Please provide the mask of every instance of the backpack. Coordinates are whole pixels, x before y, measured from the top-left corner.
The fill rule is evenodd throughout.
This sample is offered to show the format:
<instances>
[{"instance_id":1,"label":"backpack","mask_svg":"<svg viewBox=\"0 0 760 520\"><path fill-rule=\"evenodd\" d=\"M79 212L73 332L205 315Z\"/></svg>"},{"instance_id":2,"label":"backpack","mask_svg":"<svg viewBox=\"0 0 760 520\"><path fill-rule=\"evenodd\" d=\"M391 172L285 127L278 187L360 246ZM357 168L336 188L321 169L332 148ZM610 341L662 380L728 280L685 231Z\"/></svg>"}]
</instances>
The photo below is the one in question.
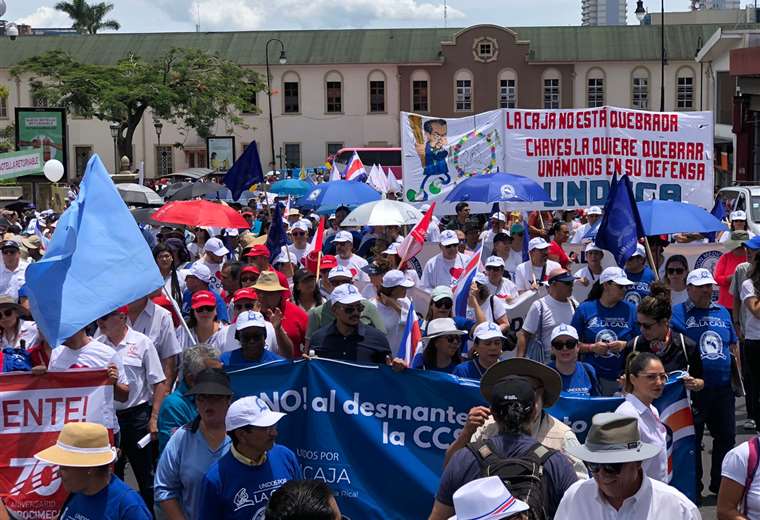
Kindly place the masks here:
<instances>
[{"instance_id":1,"label":"backpack","mask_svg":"<svg viewBox=\"0 0 760 520\"><path fill-rule=\"evenodd\" d=\"M474 455L481 469L480 477L499 476L513 496L527 503L530 507L528 514L529 520L545 520L549 518L547 507L549 502L548 483L543 467L547 460L556 451L537 442L522 456L510 457L503 457L497 454L495 447L490 440L480 440L474 443L470 443L466 446Z\"/></svg>"}]
</instances>

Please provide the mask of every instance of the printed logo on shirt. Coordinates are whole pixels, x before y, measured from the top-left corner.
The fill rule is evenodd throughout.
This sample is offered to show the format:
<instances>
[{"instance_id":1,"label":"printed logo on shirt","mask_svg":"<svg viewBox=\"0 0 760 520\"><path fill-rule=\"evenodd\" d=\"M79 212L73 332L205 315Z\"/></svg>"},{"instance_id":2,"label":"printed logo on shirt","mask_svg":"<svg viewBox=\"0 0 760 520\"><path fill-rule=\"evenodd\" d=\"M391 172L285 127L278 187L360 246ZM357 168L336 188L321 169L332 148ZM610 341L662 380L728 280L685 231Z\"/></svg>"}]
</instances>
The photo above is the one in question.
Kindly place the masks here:
<instances>
[{"instance_id":1,"label":"printed logo on shirt","mask_svg":"<svg viewBox=\"0 0 760 520\"><path fill-rule=\"evenodd\" d=\"M598 328L602 327L609 328L625 328L629 325L626 319L622 317L612 317L602 318L595 316L588 321L587 327L592 328ZM609 332L615 335L615 339L612 341L617 340L615 333L611 331L601 331L604 332ZM598 342L602 340L597 339Z\"/></svg>"},{"instance_id":2,"label":"printed logo on shirt","mask_svg":"<svg viewBox=\"0 0 760 520\"><path fill-rule=\"evenodd\" d=\"M634 290L631 290L625 294L624 299L625 301L633 304L637 306L638 306L639 302L640 302L641 298L640 294Z\"/></svg>"},{"instance_id":3,"label":"printed logo on shirt","mask_svg":"<svg viewBox=\"0 0 760 520\"><path fill-rule=\"evenodd\" d=\"M598 342L609 343L614 342L618 340L616 333L612 330L608 329L603 329L596 334L595 341ZM610 358L613 357L619 357L620 353L609 351L604 355L595 354L596 357Z\"/></svg>"},{"instance_id":4,"label":"printed logo on shirt","mask_svg":"<svg viewBox=\"0 0 760 520\"><path fill-rule=\"evenodd\" d=\"M727 359L723 351L723 343L720 335L713 331L707 329L701 336L699 342L701 354L701 358L710 360Z\"/></svg>"},{"instance_id":5,"label":"printed logo on shirt","mask_svg":"<svg viewBox=\"0 0 760 520\"><path fill-rule=\"evenodd\" d=\"M694 317L690 317L686 319L685 324L686 328L693 328L708 327L712 328L716 327L723 328L730 328L730 323L723 319L719 317L715 316L705 316L698 319Z\"/></svg>"},{"instance_id":6,"label":"printed logo on shirt","mask_svg":"<svg viewBox=\"0 0 760 520\"><path fill-rule=\"evenodd\" d=\"M243 508L251 506L257 506L263 504L263 507L254 513L253 520L263 517L263 513L266 508L266 505L272 493L286 482L286 479L278 479L264 483L259 486L259 491L253 493L253 495L249 495L246 488L241 488L235 495L233 499L233 503L235 507L234 512Z\"/></svg>"},{"instance_id":7,"label":"printed logo on shirt","mask_svg":"<svg viewBox=\"0 0 760 520\"><path fill-rule=\"evenodd\" d=\"M139 349L136 343L127 343L126 355L130 357L136 357L134 358L140 357L139 354Z\"/></svg>"}]
</instances>

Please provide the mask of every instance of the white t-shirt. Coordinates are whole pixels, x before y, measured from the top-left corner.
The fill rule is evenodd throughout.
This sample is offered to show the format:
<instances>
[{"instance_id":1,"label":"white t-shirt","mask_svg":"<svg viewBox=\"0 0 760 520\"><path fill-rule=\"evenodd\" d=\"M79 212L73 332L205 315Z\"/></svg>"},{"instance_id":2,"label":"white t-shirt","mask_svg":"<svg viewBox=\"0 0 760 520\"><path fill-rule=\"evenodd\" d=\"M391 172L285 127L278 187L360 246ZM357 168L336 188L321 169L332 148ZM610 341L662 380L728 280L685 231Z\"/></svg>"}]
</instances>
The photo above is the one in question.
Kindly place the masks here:
<instances>
[{"instance_id":1,"label":"white t-shirt","mask_svg":"<svg viewBox=\"0 0 760 520\"><path fill-rule=\"evenodd\" d=\"M515 281L516 272L517 268L523 261L522 251L515 251L510 248L508 257L505 260L505 271L508 272L510 277L512 281Z\"/></svg>"},{"instance_id":2,"label":"white t-shirt","mask_svg":"<svg viewBox=\"0 0 760 520\"><path fill-rule=\"evenodd\" d=\"M122 341L117 345L113 345L105 335L100 336L97 340L112 348L121 355L129 385L129 396L126 402L120 402L114 401L114 407L117 411L127 409L145 403L151 402L153 397L153 385L165 380L165 377L157 351L152 341L145 335L128 327L127 333Z\"/></svg>"},{"instance_id":3,"label":"white t-shirt","mask_svg":"<svg viewBox=\"0 0 760 520\"><path fill-rule=\"evenodd\" d=\"M223 326L213 337L215 341L214 345L220 349L220 353L224 353L230 351L242 348L241 343L235 338L236 330L236 323ZM265 344L265 349L275 353L279 355L279 350L275 331L271 323L267 321L265 324L266 335Z\"/></svg>"},{"instance_id":4,"label":"white t-shirt","mask_svg":"<svg viewBox=\"0 0 760 520\"><path fill-rule=\"evenodd\" d=\"M744 487L747 476L747 467L749 456L749 442L744 442L730 450L725 456L722 463L721 476L730 479ZM760 474L757 472L747 493L747 510L744 514L749 520L760 520Z\"/></svg>"},{"instance_id":5,"label":"white t-shirt","mask_svg":"<svg viewBox=\"0 0 760 520\"><path fill-rule=\"evenodd\" d=\"M687 302L688 298L688 294L686 288L682 289L684 290L678 291L671 289L670 296L671 294L671 307L681 303Z\"/></svg>"},{"instance_id":6,"label":"white t-shirt","mask_svg":"<svg viewBox=\"0 0 760 520\"><path fill-rule=\"evenodd\" d=\"M407 297L397 300L402 310L399 312L390 307L385 305L378 300L374 302L380 316L383 320L387 332L386 336L394 358L397 355L406 324L409 308L411 304L411 300Z\"/></svg>"},{"instance_id":7,"label":"white t-shirt","mask_svg":"<svg viewBox=\"0 0 760 520\"><path fill-rule=\"evenodd\" d=\"M742 310L744 321L744 326L745 338L749 340L760 340L760 321L747 307L746 300L751 297L757 297L752 279L746 279L741 286L740 298L742 302Z\"/></svg>"},{"instance_id":8,"label":"white t-shirt","mask_svg":"<svg viewBox=\"0 0 760 520\"><path fill-rule=\"evenodd\" d=\"M368 274L361 270L368 264L367 260L356 254L352 254L347 260L339 256L337 258L337 264L351 270L354 275L354 279L365 282L369 282L369 278Z\"/></svg>"},{"instance_id":9,"label":"white t-shirt","mask_svg":"<svg viewBox=\"0 0 760 520\"><path fill-rule=\"evenodd\" d=\"M202 258L195 263L198 263L204 265L208 268L211 274L211 279L209 282L209 289L218 294L222 293L223 289L220 272L223 265L222 263L211 263L206 261L205 258Z\"/></svg>"},{"instance_id":10,"label":"white t-shirt","mask_svg":"<svg viewBox=\"0 0 760 520\"><path fill-rule=\"evenodd\" d=\"M559 263L547 259L545 267L536 267L529 260L518 265L515 272L515 284L519 292L529 290L535 276L535 281L542 282L542 273L544 280L550 272L561 267Z\"/></svg>"},{"instance_id":11,"label":"white t-shirt","mask_svg":"<svg viewBox=\"0 0 760 520\"><path fill-rule=\"evenodd\" d=\"M303 257L309 252L309 244L307 243L305 247L301 249L296 248L295 244L291 244L287 246L289 251L296 259L297 265L301 265L300 262Z\"/></svg>"},{"instance_id":12,"label":"white t-shirt","mask_svg":"<svg viewBox=\"0 0 760 520\"><path fill-rule=\"evenodd\" d=\"M96 340L92 340L80 349L72 349L64 345L52 349L48 371L53 372L64 372L72 369L91 368L107 368L110 363L114 363L117 367L119 384L128 385L128 379L121 355L112 348ZM104 426L113 429L114 433L119 432L119 428L114 409L103 411L106 418Z\"/></svg>"},{"instance_id":13,"label":"white t-shirt","mask_svg":"<svg viewBox=\"0 0 760 520\"><path fill-rule=\"evenodd\" d=\"M525 318L522 329L535 336L539 331L542 336L539 338L547 349L550 344L551 333L554 327L560 324L570 324L577 305L572 299L565 302L561 302L555 299L550 295L546 295L532 303ZM542 324L541 331L538 330L540 320Z\"/></svg>"},{"instance_id":14,"label":"white t-shirt","mask_svg":"<svg viewBox=\"0 0 760 520\"><path fill-rule=\"evenodd\" d=\"M485 316L487 322L495 322L503 317L507 315L506 306L504 300L498 297L490 296L479 306ZM472 307L468 306L466 313L466 319L476 320L475 310Z\"/></svg>"},{"instance_id":15,"label":"white t-shirt","mask_svg":"<svg viewBox=\"0 0 760 520\"><path fill-rule=\"evenodd\" d=\"M503 277L498 287L489 281L487 286L492 295L496 296L500 300L512 299L517 297L518 293L516 285L510 280Z\"/></svg>"},{"instance_id":16,"label":"white t-shirt","mask_svg":"<svg viewBox=\"0 0 760 520\"><path fill-rule=\"evenodd\" d=\"M466 266L466 258L462 253L457 253L456 257L452 260L447 260L439 253L428 260L424 267L421 282L423 288L429 291L438 286L445 286L450 287L457 279L452 273L452 269L464 269Z\"/></svg>"},{"instance_id":17,"label":"white t-shirt","mask_svg":"<svg viewBox=\"0 0 760 520\"><path fill-rule=\"evenodd\" d=\"M176 330L178 341L183 352L188 348L200 343L197 337L195 330L190 329L191 334L189 337L183 326L179 326ZM221 350L224 343L224 335L223 337L224 325L205 341L205 343L216 347Z\"/></svg>"},{"instance_id":18,"label":"white t-shirt","mask_svg":"<svg viewBox=\"0 0 760 520\"><path fill-rule=\"evenodd\" d=\"M171 312L160 306L155 304L152 300L148 299L145 307L134 322L129 324L132 329L145 335L152 341L159 355L159 359L166 359L174 356L182 352L174 328Z\"/></svg>"}]
</instances>

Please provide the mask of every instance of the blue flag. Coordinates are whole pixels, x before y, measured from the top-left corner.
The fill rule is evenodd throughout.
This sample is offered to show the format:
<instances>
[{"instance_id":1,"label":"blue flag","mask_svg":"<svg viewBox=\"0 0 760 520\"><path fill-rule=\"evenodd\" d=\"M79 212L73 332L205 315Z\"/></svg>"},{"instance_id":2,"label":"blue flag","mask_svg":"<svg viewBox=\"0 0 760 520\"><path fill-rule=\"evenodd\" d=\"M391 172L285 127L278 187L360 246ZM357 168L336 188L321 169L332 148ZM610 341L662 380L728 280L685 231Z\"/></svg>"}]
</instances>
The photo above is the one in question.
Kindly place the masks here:
<instances>
[{"instance_id":1,"label":"blue flag","mask_svg":"<svg viewBox=\"0 0 760 520\"><path fill-rule=\"evenodd\" d=\"M723 220L726 216L726 209L723 201L721 198L717 198L711 211L711 214L719 220ZM716 232L705 233L707 238L710 243L715 242L716 238Z\"/></svg>"},{"instance_id":2,"label":"blue flag","mask_svg":"<svg viewBox=\"0 0 760 520\"><path fill-rule=\"evenodd\" d=\"M266 242L266 245L270 252L270 256L269 260L270 264L274 262L275 258L282 252L282 247L288 245L288 240L282 217L282 204L277 202L274 209L271 226L270 225Z\"/></svg>"},{"instance_id":3,"label":"blue flag","mask_svg":"<svg viewBox=\"0 0 760 520\"><path fill-rule=\"evenodd\" d=\"M530 237L528 227L528 213L523 211L523 224L524 230L522 240L522 254L523 262L530 260L529 251L529 243Z\"/></svg>"},{"instance_id":4,"label":"blue flag","mask_svg":"<svg viewBox=\"0 0 760 520\"><path fill-rule=\"evenodd\" d=\"M121 306L145 296L165 284L146 242L97 154L89 159L78 197L61 216L44 257L27 268L26 283L32 313L38 326L51 346L57 346L92 322Z\"/></svg>"},{"instance_id":5,"label":"blue flag","mask_svg":"<svg viewBox=\"0 0 760 520\"><path fill-rule=\"evenodd\" d=\"M639 238L645 235L640 219L630 180L626 174L618 179L616 175L612 181L607 201L604 208L604 214L598 229L595 240L596 245L612 253L618 265L622 267L635 251Z\"/></svg>"},{"instance_id":6,"label":"blue flag","mask_svg":"<svg viewBox=\"0 0 760 520\"><path fill-rule=\"evenodd\" d=\"M233 200L237 201L243 192L250 188L254 184L264 182L264 177L256 142L252 141L224 176L224 183L231 192Z\"/></svg>"}]
</instances>

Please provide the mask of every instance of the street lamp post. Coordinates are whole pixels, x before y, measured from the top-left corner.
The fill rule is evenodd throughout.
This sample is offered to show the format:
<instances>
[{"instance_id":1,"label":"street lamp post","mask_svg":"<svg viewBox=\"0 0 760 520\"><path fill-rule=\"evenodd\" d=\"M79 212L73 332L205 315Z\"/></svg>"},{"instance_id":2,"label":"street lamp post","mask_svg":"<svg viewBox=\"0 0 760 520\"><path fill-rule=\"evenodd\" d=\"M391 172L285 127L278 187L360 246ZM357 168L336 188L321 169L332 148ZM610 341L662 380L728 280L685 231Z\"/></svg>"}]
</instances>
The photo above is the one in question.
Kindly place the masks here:
<instances>
[{"instance_id":1,"label":"street lamp post","mask_svg":"<svg viewBox=\"0 0 760 520\"><path fill-rule=\"evenodd\" d=\"M661 74L660 97L660 112L664 112L665 82L664 74L666 57L665 42L665 21L664 0L661 0ZM641 22L646 15L646 11L643 6L643 0L638 0L635 12L637 19Z\"/></svg>"},{"instance_id":2,"label":"street lamp post","mask_svg":"<svg viewBox=\"0 0 760 520\"><path fill-rule=\"evenodd\" d=\"M276 164L275 160L274 145L273 119L272 106L272 97L270 73L269 56L268 50L270 42L278 42L281 47L281 51L279 59L279 63L283 65L287 63L284 45L282 41L276 38L272 38L267 41L265 46L266 62L267 89L268 99L269 118L270 136L271 166L274 171Z\"/></svg>"},{"instance_id":3,"label":"street lamp post","mask_svg":"<svg viewBox=\"0 0 760 520\"><path fill-rule=\"evenodd\" d=\"M114 174L118 174L120 169L119 166L119 157L117 141L118 134L120 127L120 123L112 122L109 126L114 145Z\"/></svg>"},{"instance_id":4,"label":"street lamp post","mask_svg":"<svg viewBox=\"0 0 760 520\"><path fill-rule=\"evenodd\" d=\"M163 125L159 120L154 118L153 123L155 131L157 136L158 148L161 155L161 160L159 162L159 171L163 163L163 149L161 147L161 136ZM161 171L156 172L157 176Z\"/></svg>"}]
</instances>

